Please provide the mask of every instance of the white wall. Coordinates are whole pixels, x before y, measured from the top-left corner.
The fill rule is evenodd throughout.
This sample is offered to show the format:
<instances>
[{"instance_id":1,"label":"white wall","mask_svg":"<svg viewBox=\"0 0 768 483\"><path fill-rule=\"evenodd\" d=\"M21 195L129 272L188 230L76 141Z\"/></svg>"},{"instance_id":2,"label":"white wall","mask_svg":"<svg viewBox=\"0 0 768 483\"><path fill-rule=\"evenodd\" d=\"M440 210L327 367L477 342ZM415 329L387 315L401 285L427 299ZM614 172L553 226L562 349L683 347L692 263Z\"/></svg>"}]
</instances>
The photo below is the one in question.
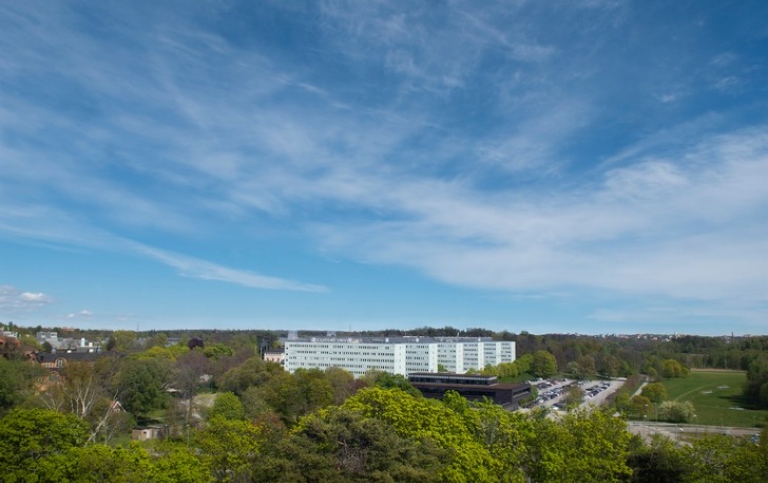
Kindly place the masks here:
<instances>
[{"instance_id":1,"label":"white wall","mask_svg":"<svg viewBox=\"0 0 768 483\"><path fill-rule=\"evenodd\" d=\"M487 365L514 361L514 342L463 341L459 342L416 342L378 343L349 340L319 340L315 341L297 340L287 340L285 344L285 367L290 373L298 369L339 367L347 370L357 377L361 377L367 372L374 369L404 375L414 372L437 372L439 364L445 366L449 372L463 373L471 369L481 370Z\"/></svg>"}]
</instances>

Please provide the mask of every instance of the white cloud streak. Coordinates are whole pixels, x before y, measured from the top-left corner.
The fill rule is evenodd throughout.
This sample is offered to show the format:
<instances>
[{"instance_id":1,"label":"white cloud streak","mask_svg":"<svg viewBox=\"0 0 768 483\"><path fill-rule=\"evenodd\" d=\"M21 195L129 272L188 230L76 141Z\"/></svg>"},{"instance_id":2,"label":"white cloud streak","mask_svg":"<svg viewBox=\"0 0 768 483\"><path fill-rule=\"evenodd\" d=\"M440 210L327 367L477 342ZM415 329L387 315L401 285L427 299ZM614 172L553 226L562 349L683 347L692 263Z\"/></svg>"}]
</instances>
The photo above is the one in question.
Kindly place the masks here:
<instances>
[{"instance_id":1,"label":"white cloud streak","mask_svg":"<svg viewBox=\"0 0 768 483\"><path fill-rule=\"evenodd\" d=\"M320 285L307 284L278 278L265 276L250 272L230 268L202 260L173 253L141 245L135 243L134 247L137 252L147 256L179 270L180 275L193 278L232 283L252 288L312 292L325 292L327 288Z\"/></svg>"},{"instance_id":2,"label":"white cloud streak","mask_svg":"<svg viewBox=\"0 0 768 483\"><path fill-rule=\"evenodd\" d=\"M90 318L94 315L90 310L84 309L76 313L71 313L67 315L67 318L71 319L75 319Z\"/></svg>"}]
</instances>

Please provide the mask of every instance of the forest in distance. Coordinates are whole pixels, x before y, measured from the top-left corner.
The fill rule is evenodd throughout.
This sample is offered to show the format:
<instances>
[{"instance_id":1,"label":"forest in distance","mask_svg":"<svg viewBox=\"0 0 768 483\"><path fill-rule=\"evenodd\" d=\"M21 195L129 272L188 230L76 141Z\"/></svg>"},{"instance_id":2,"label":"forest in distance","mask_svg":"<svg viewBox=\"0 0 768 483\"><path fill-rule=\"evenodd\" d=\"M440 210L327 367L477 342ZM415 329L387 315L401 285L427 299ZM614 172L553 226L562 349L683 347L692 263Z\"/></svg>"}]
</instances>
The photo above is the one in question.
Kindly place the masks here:
<instances>
[{"instance_id":1,"label":"forest in distance","mask_svg":"<svg viewBox=\"0 0 768 483\"><path fill-rule=\"evenodd\" d=\"M554 418L544 410L511 413L489 402L470 402L452 392L442 401L424 398L404 377L375 371L358 380L342 369L285 371L280 365L263 361L260 351L278 345L282 333L270 331L116 332L81 331L66 335L100 342L101 356L90 362L72 362L61 368L61 378L50 382L45 370L22 357L20 346L45 348L33 338L38 329L7 325L5 329L18 332L21 343L15 350L6 345L0 361L0 463L4 469L3 482L150 481L165 482L338 481L498 481L521 482L600 481L763 482L768 471L768 436L761 421L758 439L711 435L681 444L661 436L645 440L629 433L626 422L649 404L621 393L609 406L588 411L575 408ZM497 333L480 329L461 331L450 328L358 334L367 336L408 335L491 337L516 341L517 361L482 370L508 381L567 374L582 377L626 377L628 382L649 381L641 397L660 407L664 401L657 384L672 378L685 377L689 369L726 367L746 370L745 399L760 408L768 382L768 336L727 339L691 336L634 338ZM158 428L162 437L146 442L129 441L135 425ZM205 347L188 347L190 338L202 338Z\"/></svg>"}]
</instances>

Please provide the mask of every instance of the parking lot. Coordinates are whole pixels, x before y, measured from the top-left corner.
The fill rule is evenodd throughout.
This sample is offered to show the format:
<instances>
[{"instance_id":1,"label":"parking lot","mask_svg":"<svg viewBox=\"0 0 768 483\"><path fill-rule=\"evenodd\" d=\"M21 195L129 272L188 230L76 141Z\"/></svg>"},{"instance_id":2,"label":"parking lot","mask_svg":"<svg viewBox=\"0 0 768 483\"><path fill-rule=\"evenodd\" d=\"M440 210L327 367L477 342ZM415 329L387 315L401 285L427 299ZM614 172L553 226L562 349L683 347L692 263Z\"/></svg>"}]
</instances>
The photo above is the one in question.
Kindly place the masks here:
<instances>
[{"instance_id":1,"label":"parking lot","mask_svg":"<svg viewBox=\"0 0 768 483\"><path fill-rule=\"evenodd\" d=\"M606 381L582 381L583 383L582 388L585 392L584 398L581 407L587 407L591 405L600 406L610 394L612 394L618 390L624 384L624 380L608 380Z\"/></svg>"},{"instance_id":2,"label":"parking lot","mask_svg":"<svg viewBox=\"0 0 768 483\"><path fill-rule=\"evenodd\" d=\"M604 402L606 397L619 389L622 385L624 381L620 380L602 380L598 381L592 380L580 381L565 378L561 379L541 380L529 382L531 385L536 387L539 395L535 406L551 408L557 410L565 410L565 399L572 386L576 385L581 388L584 393L583 400L580 407L599 406Z\"/></svg>"},{"instance_id":3,"label":"parking lot","mask_svg":"<svg viewBox=\"0 0 768 483\"><path fill-rule=\"evenodd\" d=\"M532 381L531 385L536 387L538 391L538 398L535 405L542 407L551 407L557 409L559 409L558 405L561 403L570 388L576 381L569 379L551 379L553 380Z\"/></svg>"}]
</instances>

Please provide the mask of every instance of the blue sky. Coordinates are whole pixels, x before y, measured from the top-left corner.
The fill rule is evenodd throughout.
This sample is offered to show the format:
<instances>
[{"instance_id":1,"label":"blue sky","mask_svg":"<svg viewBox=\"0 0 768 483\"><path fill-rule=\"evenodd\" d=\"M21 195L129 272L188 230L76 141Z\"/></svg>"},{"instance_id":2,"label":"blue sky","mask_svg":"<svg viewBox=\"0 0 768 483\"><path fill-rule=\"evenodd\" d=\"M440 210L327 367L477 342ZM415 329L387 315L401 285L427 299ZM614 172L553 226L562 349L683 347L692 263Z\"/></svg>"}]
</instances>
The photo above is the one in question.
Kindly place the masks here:
<instances>
[{"instance_id":1,"label":"blue sky","mask_svg":"<svg viewBox=\"0 0 768 483\"><path fill-rule=\"evenodd\" d=\"M633 1L605 0L476 2L472 1L261 2L237 1L27 1L0 1L0 322L93 328L244 328L356 330L429 326L481 327L516 332L765 334L768 323L768 27L768 2Z\"/></svg>"}]
</instances>

